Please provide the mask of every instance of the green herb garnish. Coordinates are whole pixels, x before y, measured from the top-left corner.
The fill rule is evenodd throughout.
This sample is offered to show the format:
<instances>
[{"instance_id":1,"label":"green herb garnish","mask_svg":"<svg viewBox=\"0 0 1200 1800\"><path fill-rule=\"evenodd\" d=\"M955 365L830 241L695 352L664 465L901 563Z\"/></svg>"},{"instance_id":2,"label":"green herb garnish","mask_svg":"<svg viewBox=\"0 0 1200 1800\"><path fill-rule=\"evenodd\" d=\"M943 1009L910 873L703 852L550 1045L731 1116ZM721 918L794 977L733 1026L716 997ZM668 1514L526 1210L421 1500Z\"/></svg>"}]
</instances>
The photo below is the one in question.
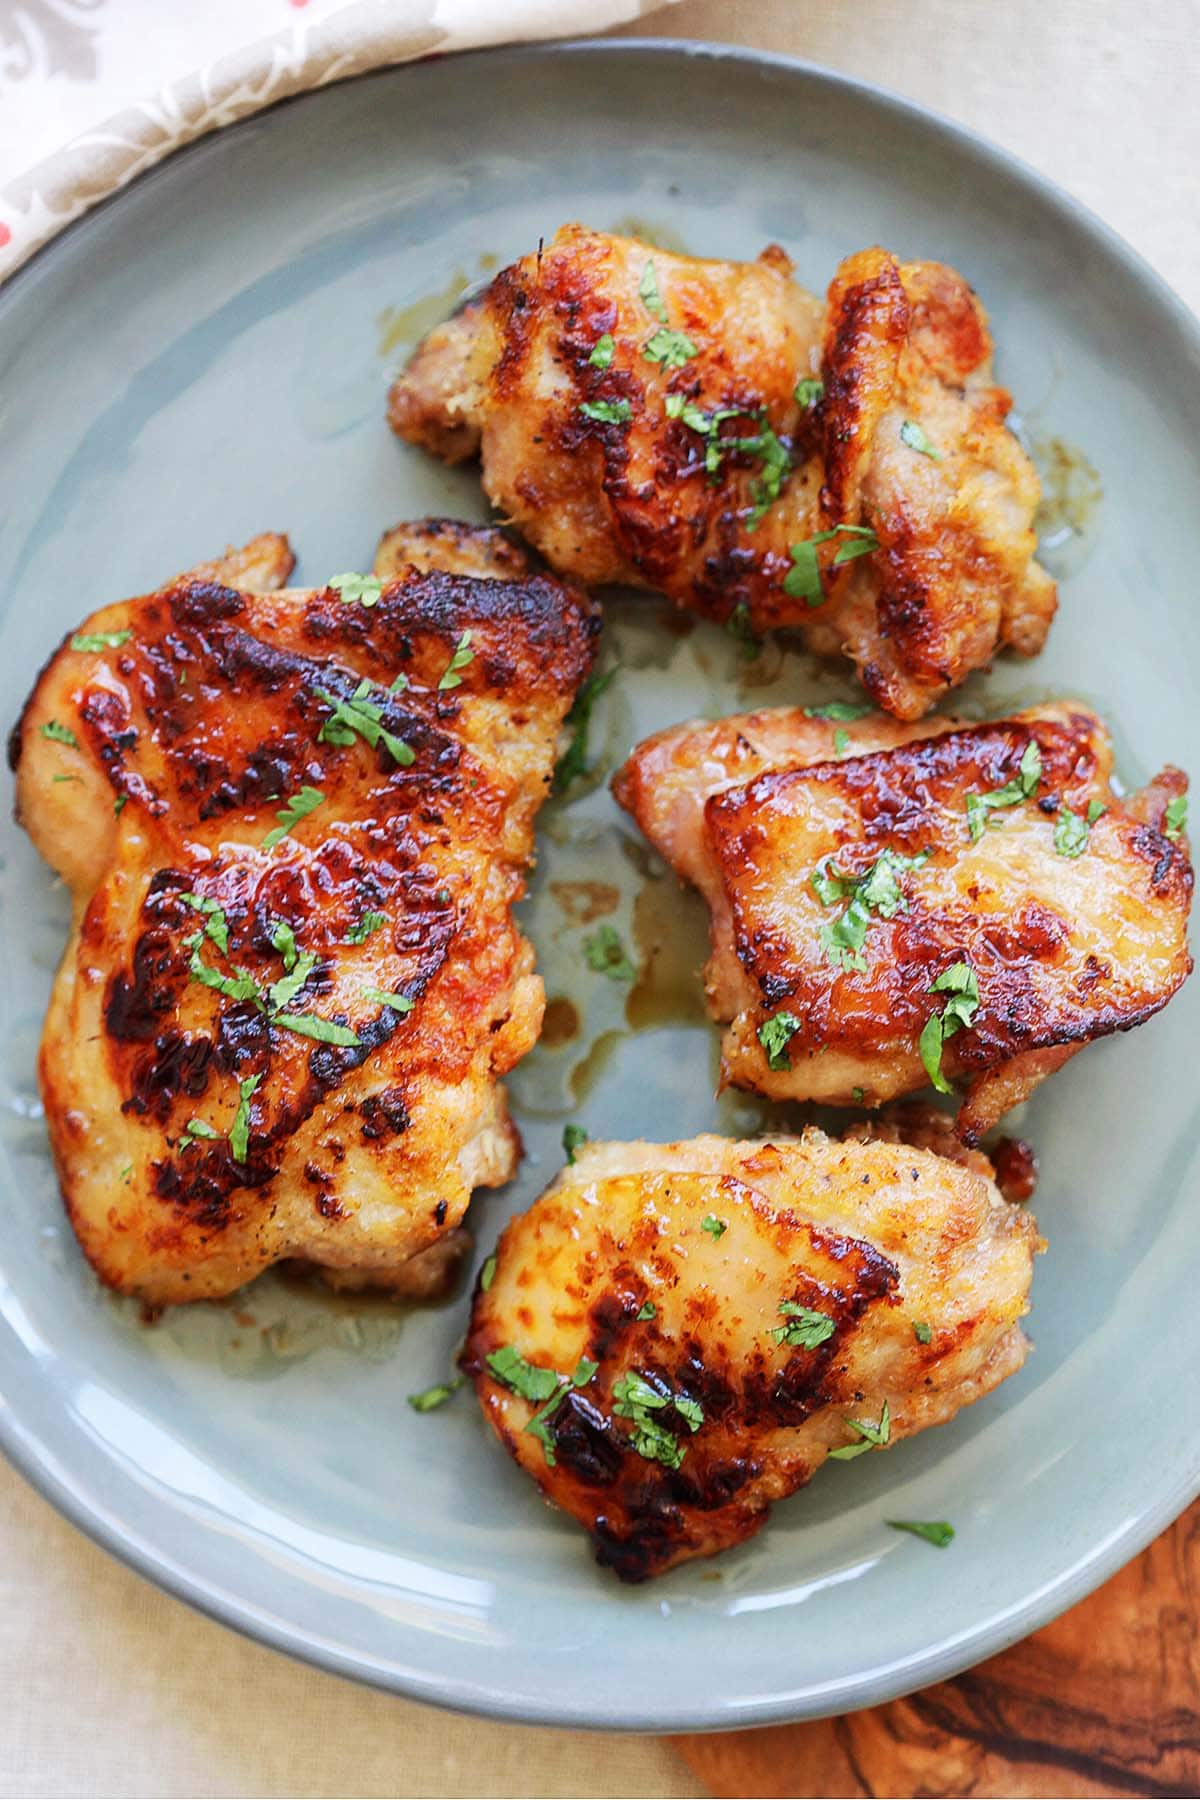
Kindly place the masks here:
<instances>
[{"instance_id":1,"label":"green herb garnish","mask_svg":"<svg viewBox=\"0 0 1200 1800\"><path fill-rule=\"evenodd\" d=\"M599 1364L586 1358L581 1358L571 1376L530 1363L510 1344L487 1354L486 1361L493 1376L520 1397L535 1405L546 1402L523 1428L541 1441L547 1465L554 1466L556 1457L547 1423L571 1387L579 1388L592 1381Z\"/></svg>"},{"instance_id":2,"label":"green herb garnish","mask_svg":"<svg viewBox=\"0 0 1200 1800\"><path fill-rule=\"evenodd\" d=\"M863 952L873 912L888 920L909 909L899 883L900 875L919 869L928 859L927 851L910 858L886 847L869 870L856 879L840 875L828 857L818 864L809 881L822 904L827 906L848 898L849 904L839 919L821 928L820 941L830 962L846 971L865 972L868 963Z\"/></svg>"},{"instance_id":3,"label":"green herb garnish","mask_svg":"<svg viewBox=\"0 0 1200 1800\"><path fill-rule=\"evenodd\" d=\"M1094 799L1089 802L1087 810L1087 820L1089 825L1095 824L1107 811L1106 805L1099 801Z\"/></svg>"},{"instance_id":4,"label":"green herb garnish","mask_svg":"<svg viewBox=\"0 0 1200 1800\"><path fill-rule=\"evenodd\" d=\"M1187 795L1176 795L1168 803L1165 810L1163 831L1167 838L1173 840L1179 837L1182 831L1186 828L1188 807Z\"/></svg>"},{"instance_id":5,"label":"green herb garnish","mask_svg":"<svg viewBox=\"0 0 1200 1800\"><path fill-rule=\"evenodd\" d=\"M588 359L589 365L599 370L606 370L612 363L614 352L614 340L611 333L605 332L597 341Z\"/></svg>"},{"instance_id":6,"label":"green herb garnish","mask_svg":"<svg viewBox=\"0 0 1200 1800\"><path fill-rule=\"evenodd\" d=\"M497 1256L493 1253L486 1258L481 1270L479 1281L481 1292L489 1291L493 1283L497 1266Z\"/></svg>"},{"instance_id":7,"label":"green herb garnish","mask_svg":"<svg viewBox=\"0 0 1200 1800\"><path fill-rule=\"evenodd\" d=\"M655 1304L650 1301L646 1301L639 1310L636 1316L638 1322L645 1322L655 1319L657 1310Z\"/></svg>"},{"instance_id":8,"label":"green herb garnish","mask_svg":"<svg viewBox=\"0 0 1200 1800\"><path fill-rule=\"evenodd\" d=\"M411 1012L415 1004L414 1000L409 996L373 987L365 987L361 990L364 997L401 1015Z\"/></svg>"},{"instance_id":9,"label":"green herb garnish","mask_svg":"<svg viewBox=\"0 0 1200 1800\"><path fill-rule=\"evenodd\" d=\"M562 1147L569 1165L573 1165L576 1160L576 1152L588 1139L588 1131L580 1125L575 1123L569 1123L563 1127L562 1138Z\"/></svg>"},{"instance_id":10,"label":"green herb garnish","mask_svg":"<svg viewBox=\"0 0 1200 1800\"><path fill-rule=\"evenodd\" d=\"M749 607L745 602L738 602L727 617L724 623L725 632L735 640L738 645L740 655L747 661L755 660L761 652L762 643L753 630Z\"/></svg>"},{"instance_id":11,"label":"green herb garnish","mask_svg":"<svg viewBox=\"0 0 1200 1800\"><path fill-rule=\"evenodd\" d=\"M364 678L350 699L340 700L320 687L313 691L332 708L331 715L322 725L317 739L344 746L353 744L357 735L374 749L382 742L394 761L401 766L412 766L416 756L409 746L382 726L383 707L368 698L372 690L371 682Z\"/></svg>"},{"instance_id":12,"label":"green herb garnish","mask_svg":"<svg viewBox=\"0 0 1200 1800\"><path fill-rule=\"evenodd\" d=\"M271 936L271 943L283 960L285 970L290 972L295 967L298 957L297 944L293 928L289 922L280 920L274 927Z\"/></svg>"},{"instance_id":13,"label":"green herb garnish","mask_svg":"<svg viewBox=\"0 0 1200 1800\"><path fill-rule=\"evenodd\" d=\"M586 962L590 968L614 980L635 980L637 971L626 952L620 935L611 924L605 923L583 940L583 949Z\"/></svg>"},{"instance_id":14,"label":"green herb garnish","mask_svg":"<svg viewBox=\"0 0 1200 1800\"><path fill-rule=\"evenodd\" d=\"M583 402L578 409L589 419L597 423L619 425L628 423L633 415L630 400L622 398L614 401Z\"/></svg>"},{"instance_id":15,"label":"green herb garnish","mask_svg":"<svg viewBox=\"0 0 1200 1800\"><path fill-rule=\"evenodd\" d=\"M668 323L668 315L659 291L655 267L653 260L648 260L639 283L639 296L646 308L664 325Z\"/></svg>"},{"instance_id":16,"label":"green herb garnish","mask_svg":"<svg viewBox=\"0 0 1200 1800\"><path fill-rule=\"evenodd\" d=\"M382 579L373 574L363 575L352 571L333 576L327 584L328 588L335 590L345 602L362 604L366 608L373 608L381 598L383 587Z\"/></svg>"},{"instance_id":17,"label":"green herb garnish","mask_svg":"<svg viewBox=\"0 0 1200 1800\"><path fill-rule=\"evenodd\" d=\"M463 1385L464 1378L459 1376L448 1382L437 1383L421 1392L408 1395L407 1402L414 1411L423 1414L437 1409L453 1396Z\"/></svg>"},{"instance_id":18,"label":"green herb garnish","mask_svg":"<svg viewBox=\"0 0 1200 1800\"><path fill-rule=\"evenodd\" d=\"M686 1451L675 1434L652 1415L671 1407L694 1434L704 1421L703 1410L699 1403L684 1396L660 1393L643 1375L632 1372L613 1383L613 1414L630 1420L633 1424L632 1447L642 1457L674 1470L680 1467Z\"/></svg>"},{"instance_id":19,"label":"green herb garnish","mask_svg":"<svg viewBox=\"0 0 1200 1800\"><path fill-rule=\"evenodd\" d=\"M219 1141L221 1134L202 1119L194 1118L189 1121L177 1141L176 1148L181 1152L191 1147L194 1142L201 1139Z\"/></svg>"},{"instance_id":20,"label":"green herb garnish","mask_svg":"<svg viewBox=\"0 0 1200 1800\"><path fill-rule=\"evenodd\" d=\"M912 1327L914 1336L919 1343L926 1345L932 1340L932 1329L926 1321L920 1320L912 1320Z\"/></svg>"},{"instance_id":21,"label":"green herb garnish","mask_svg":"<svg viewBox=\"0 0 1200 1800\"><path fill-rule=\"evenodd\" d=\"M946 1548L956 1535L953 1526L945 1521L916 1521L886 1520L890 1528L912 1534L939 1548Z\"/></svg>"},{"instance_id":22,"label":"green herb garnish","mask_svg":"<svg viewBox=\"0 0 1200 1800\"><path fill-rule=\"evenodd\" d=\"M785 1316L788 1322L771 1330L769 1334L777 1344L814 1349L831 1337L836 1329L836 1321L828 1315L790 1300L781 1302L778 1310Z\"/></svg>"},{"instance_id":23,"label":"green herb garnish","mask_svg":"<svg viewBox=\"0 0 1200 1800\"><path fill-rule=\"evenodd\" d=\"M262 1075L254 1075L239 1081L239 1101L229 1136L230 1150L234 1160L244 1166L248 1155L250 1122L250 1100L262 1081Z\"/></svg>"},{"instance_id":24,"label":"green herb garnish","mask_svg":"<svg viewBox=\"0 0 1200 1800\"><path fill-rule=\"evenodd\" d=\"M72 730L55 719L50 719L41 725L40 734L45 738L62 743L75 748L79 748L78 739Z\"/></svg>"},{"instance_id":25,"label":"green herb garnish","mask_svg":"<svg viewBox=\"0 0 1200 1800\"><path fill-rule=\"evenodd\" d=\"M204 917L204 932L223 954L228 954L228 924L224 910L216 900L188 891L177 895L181 902Z\"/></svg>"},{"instance_id":26,"label":"green herb garnish","mask_svg":"<svg viewBox=\"0 0 1200 1800\"><path fill-rule=\"evenodd\" d=\"M932 443L920 424L911 420L904 420L900 430L900 436L903 443L915 451L937 461L942 459L942 453Z\"/></svg>"},{"instance_id":27,"label":"green herb garnish","mask_svg":"<svg viewBox=\"0 0 1200 1800\"><path fill-rule=\"evenodd\" d=\"M844 1421L856 1434L860 1441L847 1446L829 1450L829 1457L839 1460L852 1460L873 1448L887 1445L890 1437L890 1417L888 1404L885 1399L882 1406L881 1415L877 1425L847 1417Z\"/></svg>"},{"instance_id":28,"label":"green herb garnish","mask_svg":"<svg viewBox=\"0 0 1200 1800\"><path fill-rule=\"evenodd\" d=\"M78 633L72 637L70 646L73 651L88 653L96 653L106 649L115 649L120 647L131 639L133 635L132 627L110 632Z\"/></svg>"},{"instance_id":29,"label":"green herb garnish","mask_svg":"<svg viewBox=\"0 0 1200 1800\"><path fill-rule=\"evenodd\" d=\"M843 728L838 728L835 732L833 738L833 748L835 756L839 758L843 757L849 749L851 741L848 732Z\"/></svg>"},{"instance_id":30,"label":"green herb garnish","mask_svg":"<svg viewBox=\"0 0 1200 1800\"><path fill-rule=\"evenodd\" d=\"M593 711L597 701L616 675L619 664L607 671L590 675L581 686L566 717L565 725L573 730L568 746L556 763L551 790L556 794L564 793L575 780L589 773L588 744Z\"/></svg>"},{"instance_id":31,"label":"green herb garnish","mask_svg":"<svg viewBox=\"0 0 1200 1800\"><path fill-rule=\"evenodd\" d=\"M815 405L824 397L825 387L822 378L809 376L800 378L796 383L794 394L797 404L806 409Z\"/></svg>"},{"instance_id":32,"label":"green herb garnish","mask_svg":"<svg viewBox=\"0 0 1200 1800\"><path fill-rule=\"evenodd\" d=\"M268 1012L275 1013L292 1002L303 989L318 960L316 952L311 950L296 950L293 934L291 958L281 952L287 973L267 987L266 1004Z\"/></svg>"},{"instance_id":33,"label":"green herb garnish","mask_svg":"<svg viewBox=\"0 0 1200 1800\"><path fill-rule=\"evenodd\" d=\"M270 1015L271 1023L313 1040L341 1047L361 1047L361 1040L353 1030L312 1014L277 1013Z\"/></svg>"},{"instance_id":34,"label":"green herb garnish","mask_svg":"<svg viewBox=\"0 0 1200 1800\"><path fill-rule=\"evenodd\" d=\"M669 369L680 368L699 353L697 347L685 333L662 326L652 334L643 347L642 354L645 359Z\"/></svg>"},{"instance_id":35,"label":"green herb garnish","mask_svg":"<svg viewBox=\"0 0 1200 1800\"><path fill-rule=\"evenodd\" d=\"M280 824L271 830L263 840L263 849L273 849L300 822L315 810L325 799L322 791L306 785L281 808L275 813Z\"/></svg>"},{"instance_id":36,"label":"green herb garnish","mask_svg":"<svg viewBox=\"0 0 1200 1800\"><path fill-rule=\"evenodd\" d=\"M128 794L122 793L115 798L113 805L114 816L119 817L128 801Z\"/></svg>"},{"instance_id":37,"label":"green herb garnish","mask_svg":"<svg viewBox=\"0 0 1200 1800\"><path fill-rule=\"evenodd\" d=\"M971 841L976 842L981 838L993 812L1015 806L1032 796L1036 790L1042 774L1042 761L1039 743L1031 737L1022 754L1018 769L1018 774L1000 788L981 795L969 794L966 800L967 823Z\"/></svg>"},{"instance_id":38,"label":"green herb garnish","mask_svg":"<svg viewBox=\"0 0 1200 1800\"><path fill-rule=\"evenodd\" d=\"M701 1229L715 1241L719 1241L729 1227L727 1222L710 1213L704 1219L701 1224Z\"/></svg>"},{"instance_id":39,"label":"green herb garnish","mask_svg":"<svg viewBox=\"0 0 1200 1800\"><path fill-rule=\"evenodd\" d=\"M349 945L359 945L387 923L387 916L381 912L368 910L364 912L360 920L351 926L344 941Z\"/></svg>"},{"instance_id":40,"label":"green herb garnish","mask_svg":"<svg viewBox=\"0 0 1200 1800\"><path fill-rule=\"evenodd\" d=\"M803 599L809 607L817 607L824 603L825 598L817 547L840 536L842 540L833 556L833 567L838 566L879 549L879 539L869 526L840 524L790 546L789 551L793 566L783 578L783 590L789 597Z\"/></svg>"},{"instance_id":41,"label":"green herb garnish","mask_svg":"<svg viewBox=\"0 0 1200 1800\"><path fill-rule=\"evenodd\" d=\"M774 1015L759 1027L757 1036L767 1058L768 1067L776 1072L791 1068L788 1047L791 1039L802 1027L802 1021L795 1015L785 1010Z\"/></svg>"},{"instance_id":42,"label":"green herb garnish","mask_svg":"<svg viewBox=\"0 0 1200 1800\"><path fill-rule=\"evenodd\" d=\"M1076 814L1069 807L1062 805L1056 823L1053 842L1056 852L1067 858L1078 858L1087 850L1090 834L1090 824L1086 817Z\"/></svg>"},{"instance_id":43,"label":"green herb garnish","mask_svg":"<svg viewBox=\"0 0 1200 1800\"><path fill-rule=\"evenodd\" d=\"M472 662L475 653L471 645L472 634L470 630L464 630L459 638L448 666L438 683L439 691L451 690L461 685L461 676L458 672Z\"/></svg>"},{"instance_id":44,"label":"green herb garnish","mask_svg":"<svg viewBox=\"0 0 1200 1800\"><path fill-rule=\"evenodd\" d=\"M960 960L942 972L932 984L930 992L949 994L942 1012L931 1014L922 1031L919 1042L921 1060L932 1085L941 1093L950 1094L955 1091L943 1074L941 1068L943 1045L961 1029L972 1024L981 1001L976 973L969 963Z\"/></svg>"},{"instance_id":45,"label":"green herb garnish","mask_svg":"<svg viewBox=\"0 0 1200 1800\"><path fill-rule=\"evenodd\" d=\"M854 703L842 701L833 701L822 705L803 708L805 716L810 718L830 721L853 722L871 713L875 710L871 703Z\"/></svg>"}]
</instances>

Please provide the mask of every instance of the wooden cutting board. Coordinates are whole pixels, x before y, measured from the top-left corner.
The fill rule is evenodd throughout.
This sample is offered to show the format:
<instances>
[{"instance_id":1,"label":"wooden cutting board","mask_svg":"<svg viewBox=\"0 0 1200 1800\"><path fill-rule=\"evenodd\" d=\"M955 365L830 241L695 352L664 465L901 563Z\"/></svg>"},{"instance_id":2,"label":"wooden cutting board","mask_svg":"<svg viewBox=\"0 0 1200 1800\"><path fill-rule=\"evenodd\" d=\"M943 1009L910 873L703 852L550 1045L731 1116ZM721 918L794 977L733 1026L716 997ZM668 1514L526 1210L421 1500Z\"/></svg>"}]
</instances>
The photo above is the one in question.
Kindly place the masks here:
<instances>
[{"instance_id":1,"label":"wooden cutting board","mask_svg":"<svg viewBox=\"0 0 1200 1800\"><path fill-rule=\"evenodd\" d=\"M672 1741L713 1794L747 1800L761 1796L1055 1796L1200 1795L1200 1507L1199 1502L1145 1552L1084 1602L1030 1638L963 1675L894 1703L825 1721L739 1733L684 1737Z\"/></svg>"}]
</instances>

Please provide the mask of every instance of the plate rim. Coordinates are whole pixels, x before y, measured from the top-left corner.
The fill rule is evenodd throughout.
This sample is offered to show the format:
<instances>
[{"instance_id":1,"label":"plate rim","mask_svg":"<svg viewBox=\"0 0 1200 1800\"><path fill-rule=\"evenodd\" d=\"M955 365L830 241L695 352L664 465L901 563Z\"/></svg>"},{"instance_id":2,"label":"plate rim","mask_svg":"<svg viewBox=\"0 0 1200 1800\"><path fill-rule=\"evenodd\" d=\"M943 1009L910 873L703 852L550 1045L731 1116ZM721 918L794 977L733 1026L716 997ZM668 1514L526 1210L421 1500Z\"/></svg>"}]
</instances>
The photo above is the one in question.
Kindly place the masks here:
<instances>
[{"instance_id":1,"label":"plate rim","mask_svg":"<svg viewBox=\"0 0 1200 1800\"><path fill-rule=\"evenodd\" d=\"M737 1702L725 1708L632 1704L618 1715L571 1701L543 1705L526 1688L506 1688L502 1676L486 1686L394 1662L388 1665L316 1639L310 1631L282 1623L253 1601L238 1599L145 1541L135 1524L116 1522L56 1458L50 1446L22 1424L0 1393L0 1452L37 1493L96 1545L168 1594L241 1635L336 1675L450 1711L529 1725L640 1733L706 1732L820 1719L891 1701L961 1673L1049 1623L1096 1589L1153 1541L1200 1495L1200 1457L1153 1505L1100 1542L1057 1581L906 1663L900 1680L869 1671L842 1682L836 1695L823 1692L814 1702L812 1682ZM1086 233L1163 309L1200 358L1200 318L1140 251L1087 205L1021 157L944 114L872 82L786 53L702 40L636 35L488 46L361 72L326 87L393 80L429 61L480 60L515 63L650 55L670 62L709 61L749 65L846 93L934 135L1034 194L1046 210ZM179 147L64 227L0 285L0 329L13 301L35 283L56 257L138 189L185 157L201 154L214 131ZM320 101L326 86L287 97L219 130L222 138L248 133L272 113Z\"/></svg>"}]
</instances>

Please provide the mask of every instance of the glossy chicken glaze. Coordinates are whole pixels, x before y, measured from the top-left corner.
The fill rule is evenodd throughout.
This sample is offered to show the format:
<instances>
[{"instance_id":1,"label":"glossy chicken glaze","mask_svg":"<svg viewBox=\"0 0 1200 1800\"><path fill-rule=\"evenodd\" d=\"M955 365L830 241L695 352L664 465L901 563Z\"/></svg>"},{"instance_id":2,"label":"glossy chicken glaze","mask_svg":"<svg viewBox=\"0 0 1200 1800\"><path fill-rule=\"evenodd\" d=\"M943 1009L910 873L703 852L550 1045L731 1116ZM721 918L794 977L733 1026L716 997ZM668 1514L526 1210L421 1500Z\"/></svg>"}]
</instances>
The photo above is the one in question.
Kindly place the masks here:
<instances>
[{"instance_id":1,"label":"glossy chicken glaze","mask_svg":"<svg viewBox=\"0 0 1200 1800\"><path fill-rule=\"evenodd\" d=\"M497 1079L536 1041L544 1003L531 949L510 918L532 847L533 818L548 789L559 727L592 658L598 622L585 598L547 577L448 573L448 566L491 567L490 534L424 527L390 535L382 591L366 606L333 589L274 592L293 565L285 538L267 537L152 594L96 612L81 629L118 641L58 650L39 680L12 740L21 821L73 891L74 924L47 1014L39 1070L64 1199L84 1249L104 1281L153 1303L226 1294L283 1257L315 1263L340 1282L425 1292L442 1280L472 1188L508 1179L520 1150ZM364 685L372 719L398 749L346 730L337 742L321 734ZM263 843L286 803L307 788L324 796L274 847ZM471 652L452 687L441 686L465 632Z\"/></svg>"},{"instance_id":2,"label":"glossy chicken glaze","mask_svg":"<svg viewBox=\"0 0 1200 1800\"><path fill-rule=\"evenodd\" d=\"M948 1420L1020 1367L1028 1349L1019 1321L1027 1309L1034 1254L1041 1246L1033 1218L1000 1198L985 1159L970 1152L971 1167L900 1142L837 1142L812 1128L799 1137L738 1143L712 1136L669 1145L590 1144L500 1240L491 1284L478 1290L463 1360L493 1431L543 1492L591 1532L599 1561L633 1582L729 1547L760 1529L771 1505L808 1481L830 1453L866 1442L848 1420L865 1421L887 1443ZM528 1429L537 1409L495 1374L488 1357L511 1346L538 1369L580 1374L544 1425L545 1441ZM664 1402L651 1415L676 1443L674 1468L636 1448L637 1425L613 1406L631 1374L645 1381ZM822 1341L812 1347L777 1340L791 1318L784 1305L801 1306L822 1317Z\"/></svg>"},{"instance_id":3,"label":"glossy chicken glaze","mask_svg":"<svg viewBox=\"0 0 1200 1800\"><path fill-rule=\"evenodd\" d=\"M748 629L798 627L821 653L851 655L878 706L913 719L1006 644L1028 655L1040 648L1055 608L1055 585L1034 560L1038 477L1005 423L1011 397L991 380L991 341L983 308L958 273L937 263L900 264L884 249L864 250L842 263L824 305L795 284L789 259L775 246L749 265L677 257L637 241L566 226L548 246L500 273L482 299L430 335L392 389L389 417L396 432L453 462L479 452L487 495L559 571L591 584L620 582L660 589L679 604ZM829 538L815 548L824 595L787 592L794 544L825 531ZM680 334L689 353L683 361L662 360L661 332ZM771 456L786 470L772 500L762 487ZM852 534L874 533L872 554Z\"/></svg>"},{"instance_id":4,"label":"glossy chicken glaze","mask_svg":"<svg viewBox=\"0 0 1200 1800\"><path fill-rule=\"evenodd\" d=\"M723 1080L778 1098L876 1104L927 1085L918 1045L925 1022L946 1003L932 983L954 964L968 963L978 979L979 1005L971 1024L945 1041L942 1074L967 1083L958 1128L971 1143L1047 1074L1092 1039L1139 1024L1165 1005L1192 969L1186 936L1193 878L1184 837L1167 835L1166 806L1188 786L1180 771L1168 769L1140 794L1119 800L1110 786L1111 747L1103 724L1085 708L1064 702L980 726L942 720L908 728L873 715L844 728L791 708L679 726L643 742L614 780L615 794L659 851L704 894L712 910L713 953L705 974L709 1011L724 1025ZM846 900L823 901L813 883L823 867L850 881L868 872L885 850L923 862L900 875L901 902L892 917L871 913L859 968L838 963L821 936L846 911ZM1017 781L1031 742L1036 743L1041 775L1029 796L993 811L973 842L966 802ZM1066 857L1055 845L1064 807L1084 818L1092 801L1105 809L1089 828L1085 853ZM795 1018L796 1030L773 1063L758 1034L779 1013Z\"/></svg>"}]
</instances>

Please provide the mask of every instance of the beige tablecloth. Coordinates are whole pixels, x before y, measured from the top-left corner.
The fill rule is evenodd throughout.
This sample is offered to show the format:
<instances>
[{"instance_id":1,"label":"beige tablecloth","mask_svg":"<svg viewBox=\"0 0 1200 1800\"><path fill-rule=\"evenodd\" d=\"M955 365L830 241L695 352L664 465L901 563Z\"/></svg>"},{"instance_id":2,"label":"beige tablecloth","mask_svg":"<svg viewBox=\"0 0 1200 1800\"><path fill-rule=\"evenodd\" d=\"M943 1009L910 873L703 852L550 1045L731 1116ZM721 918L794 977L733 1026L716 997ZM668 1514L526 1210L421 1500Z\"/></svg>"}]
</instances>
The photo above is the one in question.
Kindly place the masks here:
<instances>
[{"instance_id":1,"label":"beige tablecloth","mask_svg":"<svg viewBox=\"0 0 1200 1800\"><path fill-rule=\"evenodd\" d=\"M0 1464L0 1795L686 1795L700 1792L668 1746L646 1739L600 1739L459 1720L348 1685L227 1634L144 1584L82 1540ZM1200 306L1200 239L1194 221L1200 123L1193 82L1200 12L1195 0L818 0L684 0L652 26L671 35L716 38L790 52L888 85L970 124L1055 177L1132 241L1194 306ZM84 10L96 0L19 0L17 11ZM0 3L0 56L6 14Z\"/></svg>"}]
</instances>

